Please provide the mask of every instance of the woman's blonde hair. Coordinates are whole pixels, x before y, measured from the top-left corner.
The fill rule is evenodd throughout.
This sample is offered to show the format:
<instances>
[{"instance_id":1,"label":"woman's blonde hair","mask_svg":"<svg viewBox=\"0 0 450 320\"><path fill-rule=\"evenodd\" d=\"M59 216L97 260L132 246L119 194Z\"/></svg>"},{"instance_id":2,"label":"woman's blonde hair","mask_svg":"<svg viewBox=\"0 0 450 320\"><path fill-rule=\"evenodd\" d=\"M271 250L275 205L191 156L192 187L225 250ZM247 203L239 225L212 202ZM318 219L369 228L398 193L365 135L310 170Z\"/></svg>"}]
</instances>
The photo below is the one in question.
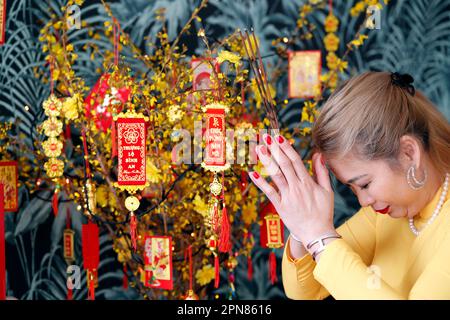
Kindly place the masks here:
<instances>
[{"instance_id":1,"label":"woman's blonde hair","mask_svg":"<svg viewBox=\"0 0 450 320\"><path fill-rule=\"evenodd\" d=\"M328 158L341 159L349 153L363 160L387 160L393 169L400 169L398 158L400 147L400 138L407 134L414 136L419 140L423 148L428 154L439 173L443 176L446 172L450 172L450 125L448 121L431 102L418 89L412 96L406 89L391 83L391 72L366 72L350 79L343 83L330 97L321 110L318 118L312 130L312 137L314 146Z\"/></svg>"}]
</instances>

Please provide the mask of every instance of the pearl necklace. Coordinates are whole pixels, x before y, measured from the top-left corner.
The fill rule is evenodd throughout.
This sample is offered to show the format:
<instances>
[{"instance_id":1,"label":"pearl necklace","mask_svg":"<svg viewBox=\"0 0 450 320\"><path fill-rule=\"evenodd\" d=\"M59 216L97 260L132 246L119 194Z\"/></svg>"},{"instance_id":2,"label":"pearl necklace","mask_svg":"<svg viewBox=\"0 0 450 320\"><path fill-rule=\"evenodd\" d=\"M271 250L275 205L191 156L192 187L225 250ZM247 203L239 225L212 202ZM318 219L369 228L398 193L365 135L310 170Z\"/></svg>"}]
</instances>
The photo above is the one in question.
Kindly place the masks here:
<instances>
[{"instance_id":1,"label":"pearl necklace","mask_svg":"<svg viewBox=\"0 0 450 320\"><path fill-rule=\"evenodd\" d=\"M412 218L409 219L409 226L412 232L417 236L418 236L423 229L428 226L435 220L439 213L442 207L448 192L449 176L450 176L447 172L446 177L443 185L443 189L438 203L432 215L429 219L426 224L422 229L421 231L417 230L417 229L414 225L414 219Z\"/></svg>"}]
</instances>

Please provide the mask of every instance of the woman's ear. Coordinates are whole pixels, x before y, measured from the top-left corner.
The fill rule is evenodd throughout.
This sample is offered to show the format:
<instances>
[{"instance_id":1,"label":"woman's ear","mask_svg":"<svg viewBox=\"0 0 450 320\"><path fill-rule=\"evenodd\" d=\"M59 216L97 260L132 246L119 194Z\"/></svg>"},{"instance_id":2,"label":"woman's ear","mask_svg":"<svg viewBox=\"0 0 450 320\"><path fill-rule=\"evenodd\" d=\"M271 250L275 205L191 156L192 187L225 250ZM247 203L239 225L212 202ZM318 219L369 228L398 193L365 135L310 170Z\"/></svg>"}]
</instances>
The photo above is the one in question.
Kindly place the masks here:
<instances>
[{"instance_id":1,"label":"woman's ear","mask_svg":"<svg viewBox=\"0 0 450 320\"><path fill-rule=\"evenodd\" d=\"M402 164L407 168L413 164L416 168L421 168L423 160L422 155L422 150L420 145L417 139L410 135L405 135L400 138L400 148L399 159Z\"/></svg>"}]
</instances>

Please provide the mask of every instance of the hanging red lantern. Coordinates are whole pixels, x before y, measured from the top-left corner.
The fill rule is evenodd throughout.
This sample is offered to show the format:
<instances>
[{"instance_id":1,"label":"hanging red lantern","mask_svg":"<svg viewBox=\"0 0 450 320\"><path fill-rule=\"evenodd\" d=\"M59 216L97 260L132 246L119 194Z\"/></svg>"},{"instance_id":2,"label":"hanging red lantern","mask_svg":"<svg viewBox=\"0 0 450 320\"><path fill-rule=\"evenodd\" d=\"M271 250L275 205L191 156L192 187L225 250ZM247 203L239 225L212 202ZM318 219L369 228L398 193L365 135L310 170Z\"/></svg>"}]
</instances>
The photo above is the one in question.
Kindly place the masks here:
<instances>
[{"instance_id":1,"label":"hanging red lantern","mask_svg":"<svg viewBox=\"0 0 450 320\"><path fill-rule=\"evenodd\" d=\"M98 287L98 280L99 252L99 230L97 225L91 221L90 221L82 226L82 250L84 265L87 274L88 296L88 300L95 300L95 288Z\"/></svg>"}]
</instances>

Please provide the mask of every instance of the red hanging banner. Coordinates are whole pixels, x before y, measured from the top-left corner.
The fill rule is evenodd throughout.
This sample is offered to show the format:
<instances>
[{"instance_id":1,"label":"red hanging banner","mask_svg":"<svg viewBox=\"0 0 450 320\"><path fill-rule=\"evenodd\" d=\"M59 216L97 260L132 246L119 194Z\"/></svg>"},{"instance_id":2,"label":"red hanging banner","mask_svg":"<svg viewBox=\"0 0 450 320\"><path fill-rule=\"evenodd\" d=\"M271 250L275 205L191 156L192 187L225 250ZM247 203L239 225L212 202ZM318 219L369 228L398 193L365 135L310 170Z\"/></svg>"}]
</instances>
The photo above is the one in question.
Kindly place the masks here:
<instances>
[{"instance_id":1,"label":"red hanging banner","mask_svg":"<svg viewBox=\"0 0 450 320\"><path fill-rule=\"evenodd\" d=\"M82 225L82 250L84 265L87 275L88 297L91 301L95 299L95 288L98 287L98 277L99 253L99 230L97 225L89 220L88 224Z\"/></svg>"},{"instance_id":2,"label":"red hanging banner","mask_svg":"<svg viewBox=\"0 0 450 320\"><path fill-rule=\"evenodd\" d=\"M169 290L173 290L173 275L172 252L172 237L168 236L146 236L145 239L144 255L145 265L145 281L144 285L148 287Z\"/></svg>"},{"instance_id":3,"label":"red hanging banner","mask_svg":"<svg viewBox=\"0 0 450 320\"><path fill-rule=\"evenodd\" d=\"M262 222L260 230L260 243L261 247L266 248L271 248L272 250L269 256L269 277L273 285L277 281L276 264L277 266L276 260L275 249L280 248L284 246L284 225L281 219L272 203L269 200L263 207L261 211L260 217Z\"/></svg>"},{"instance_id":4,"label":"red hanging banner","mask_svg":"<svg viewBox=\"0 0 450 320\"><path fill-rule=\"evenodd\" d=\"M2 183L0 183L0 300L6 300L6 274L5 253L5 226L4 203L4 187Z\"/></svg>"},{"instance_id":5,"label":"red hanging banner","mask_svg":"<svg viewBox=\"0 0 450 320\"><path fill-rule=\"evenodd\" d=\"M4 44L5 42L5 37L6 19L6 0L0 0L0 44Z\"/></svg>"},{"instance_id":6,"label":"red hanging banner","mask_svg":"<svg viewBox=\"0 0 450 320\"><path fill-rule=\"evenodd\" d=\"M18 166L16 161L0 161L0 181L4 186L4 210L7 212L14 212L18 210Z\"/></svg>"},{"instance_id":7,"label":"red hanging banner","mask_svg":"<svg viewBox=\"0 0 450 320\"><path fill-rule=\"evenodd\" d=\"M205 113L206 127L205 135L206 141L206 145L204 161L201 166L206 169L215 172L223 171L229 168L229 165L226 161L226 134L225 113L228 112L228 107L222 104L216 103L209 104L202 108Z\"/></svg>"},{"instance_id":8,"label":"red hanging banner","mask_svg":"<svg viewBox=\"0 0 450 320\"><path fill-rule=\"evenodd\" d=\"M121 189L125 189L130 192L145 188L147 182L146 179L146 127L145 123L148 119L142 115L130 112L120 114L117 118L118 157L118 180L116 186Z\"/></svg>"},{"instance_id":9,"label":"red hanging banner","mask_svg":"<svg viewBox=\"0 0 450 320\"><path fill-rule=\"evenodd\" d=\"M266 248L274 248L272 249L280 248L284 246L284 225L275 208L269 200L263 207L261 211L260 217L262 222L260 230L260 243L261 247Z\"/></svg>"}]
</instances>

